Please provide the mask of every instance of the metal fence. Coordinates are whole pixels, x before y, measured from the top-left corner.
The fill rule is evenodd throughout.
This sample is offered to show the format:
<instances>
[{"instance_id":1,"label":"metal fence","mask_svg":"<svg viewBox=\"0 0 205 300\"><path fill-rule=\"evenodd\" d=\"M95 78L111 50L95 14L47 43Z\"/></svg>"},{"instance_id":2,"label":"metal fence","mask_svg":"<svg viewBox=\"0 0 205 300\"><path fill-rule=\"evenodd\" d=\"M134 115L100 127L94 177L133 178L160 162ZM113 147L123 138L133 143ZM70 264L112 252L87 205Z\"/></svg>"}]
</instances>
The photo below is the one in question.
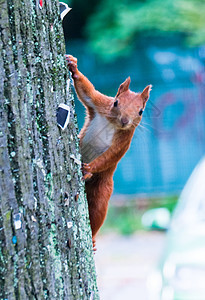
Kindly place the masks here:
<instances>
[{"instance_id":1,"label":"metal fence","mask_svg":"<svg viewBox=\"0 0 205 300\"><path fill-rule=\"evenodd\" d=\"M205 151L205 97L204 48L190 50L177 47L173 48L148 47L136 50L133 56L110 64L104 64L97 60L84 44L68 44L69 52L78 58L80 69L101 92L114 96L120 83L128 76L132 78L131 89L135 91L140 91L148 84L153 84L153 89L145 111L141 125L136 130L130 149L120 162L114 175L115 187L114 192L117 194L132 195L145 193L150 195L162 193L176 193L181 190L194 167ZM76 101L76 107L80 128L83 124L84 116L83 107Z\"/></svg>"}]
</instances>

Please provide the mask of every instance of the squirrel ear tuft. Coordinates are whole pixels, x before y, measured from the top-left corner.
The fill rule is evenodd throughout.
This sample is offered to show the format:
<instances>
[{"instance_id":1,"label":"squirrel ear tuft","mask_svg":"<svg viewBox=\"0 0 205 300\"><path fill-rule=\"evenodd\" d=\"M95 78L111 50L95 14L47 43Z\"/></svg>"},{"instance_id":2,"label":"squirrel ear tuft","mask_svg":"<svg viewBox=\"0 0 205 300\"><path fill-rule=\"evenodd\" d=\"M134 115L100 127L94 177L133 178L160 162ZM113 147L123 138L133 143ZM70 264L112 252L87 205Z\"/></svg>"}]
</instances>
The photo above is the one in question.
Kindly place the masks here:
<instances>
[{"instance_id":1,"label":"squirrel ear tuft","mask_svg":"<svg viewBox=\"0 0 205 300\"><path fill-rule=\"evenodd\" d=\"M118 91L116 95L117 98L121 93L122 93L128 90L129 88L129 87L131 80L129 76L119 87Z\"/></svg>"},{"instance_id":2,"label":"squirrel ear tuft","mask_svg":"<svg viewBox=\"0 0 205 300\"><path fill-rule=\"evenodd\" d=\"M143 91L141 94L141 96L143 100L144 103L146 103L149 97L149 94L152 88L152 85L148 85Z\"/></svg>"}]
</instances>

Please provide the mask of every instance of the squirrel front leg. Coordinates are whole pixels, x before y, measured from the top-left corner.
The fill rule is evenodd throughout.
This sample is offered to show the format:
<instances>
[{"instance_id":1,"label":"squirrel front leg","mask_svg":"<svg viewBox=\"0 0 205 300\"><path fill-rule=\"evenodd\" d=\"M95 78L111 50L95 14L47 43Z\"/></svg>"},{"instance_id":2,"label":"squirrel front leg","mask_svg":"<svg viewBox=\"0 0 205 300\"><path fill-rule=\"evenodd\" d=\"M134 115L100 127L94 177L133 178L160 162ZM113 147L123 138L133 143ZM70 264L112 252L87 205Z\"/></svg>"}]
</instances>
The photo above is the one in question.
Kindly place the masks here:
<instances>
[{"instance_id":1,"label":"squirrel front leg","mask_svg":"<svg viewBox=\"0 0 205 300\"><path fill-rule=\"evenodd\" d=\"M77 63L77 59L75 58L71 55L66 55L66 58L69 69L72 74L72 79L73 77L75 89L80 100L84 105L85 106L89 109L89 108L94 109L102 99L106 97L99 92L98 92L90 81L78 70Z\"/></svg>"},{"instance_id":2,"label":"squirrel front leg","mask_svg":"<svg viewBox=\"0 0 205 300\"><path fill-rule=\"evenodd\" d=\"M117 163L120 159L122 155L121 155L114 153L114 148L110 147L109 149L95 159L89 163L83 163L82 170L84 177L83 175L83 179L86 179L91 178L94 173L98 173L106 170L113 165Z\"/></svg>"},{"instance_id":3,"label":"squirrel front leg","mask_svg":"<svg viewBox=\"0 0 205 300\"><path fill-rule=\"evenodd\" d=\"M87 164L84 163L82 167L83 175L83 179L86 179L91 178L94 173L98 173L106 170L117 163L126 152L129 148L131 139L133 135L134 131L130 130L131 131L126 133L126 140L124 134L125 133L117 133L113 140L112 145L103 153L95 159L89 163ZM118 145L117 147L115 146Z\"/></svg>"}]
</instances>

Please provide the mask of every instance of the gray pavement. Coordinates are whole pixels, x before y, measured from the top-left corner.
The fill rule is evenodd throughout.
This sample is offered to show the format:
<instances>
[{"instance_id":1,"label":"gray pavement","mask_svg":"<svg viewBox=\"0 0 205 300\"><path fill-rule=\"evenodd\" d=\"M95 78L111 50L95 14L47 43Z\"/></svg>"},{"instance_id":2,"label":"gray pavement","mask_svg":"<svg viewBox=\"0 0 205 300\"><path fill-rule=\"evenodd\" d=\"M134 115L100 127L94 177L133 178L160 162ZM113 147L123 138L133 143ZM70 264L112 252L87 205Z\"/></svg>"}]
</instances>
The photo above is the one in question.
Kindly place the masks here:
<instances>
[{"instance_id":1,"label":"gray pavement","mask_svg":"<svg viewBox=\"0 0 205 300\"><path fill-rule=\"evenodd\" d=\"M161 252L162 252L165 239L165 234L160 232L139 232L130 236L123 236L115 234L99 235L97 238L97 251L95 255L95 259L98 279L98 285L100 293L100 300L147 300L147 289L146 284L147 278L156 265L160 257Z\"/></svg>"}]
</instances>

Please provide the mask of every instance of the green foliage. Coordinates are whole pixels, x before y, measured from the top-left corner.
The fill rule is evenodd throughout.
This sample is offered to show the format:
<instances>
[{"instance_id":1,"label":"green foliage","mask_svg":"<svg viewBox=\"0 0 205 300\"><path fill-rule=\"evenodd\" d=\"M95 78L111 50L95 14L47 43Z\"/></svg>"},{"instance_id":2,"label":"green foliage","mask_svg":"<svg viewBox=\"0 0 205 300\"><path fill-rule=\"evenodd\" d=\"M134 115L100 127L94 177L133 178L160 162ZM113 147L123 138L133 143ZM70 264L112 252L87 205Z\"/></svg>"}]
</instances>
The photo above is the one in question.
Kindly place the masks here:
<instances>
[{"instance_id":1,"label":"green foliage","mask_svg":"<svg viewBox=\"0 0 205 300\"><path fill-rule=\"evenodd\" d=\"M109 206L107 217L105 223L101 229L101 233L105 233L113 230L119 233L124 235L128 235L132 234L138 230L142 230L144 229L141 222L141 219L144 212L152 208L165 207L172 213L175 207L177 202L178 196L167 196L165 197L159 197L147 199L143 199L142 203L140 205L140 200L126 201L122 203L111 202Z\"/></svg>"},{"instance_id":2,"label":"green foliage","mask_svg":"<svg viewBox=\"0 0 205 300\"><path fill-rule=\"evenodd\" d=\"M193 46L205 43L205 2L202 0L149 0L145 1L123 0L104 0L100 2L95 11L89 18L86 28L86 33L90 41L92 48L100 55L106 59L110 58L110 59L130 53L133 49L139 35L152 36L156 34L167 35L171 32L184 34L186 44Z\"/></svg>"},{"instance_id":3,"label":"green foliage","mask_svg":"<svg viewBox=\"0 0 205 300\"><path fill-rule=\"evenodd\" d=\"M141 221L142 211L139 212L136 207L137 206L132 204L128 206L120 206L110 205L105 223L102 228L101 231L103 233L111 231L116 231L121 234L124 235L128 235L132 234L136 231L142 229Z\"/></svg>"},{"instance_id":4,"label":"green foliage","mask_svg":"<svg viewBox=\"0 0 205 300\"><path fill-rule=\"evenodd\" d=\"M62 2L66 3L69 7L71 7L72 1L73 0L63 0ZM61 2L60 0L59 2Z\"/></svg>"}]
</instances>

